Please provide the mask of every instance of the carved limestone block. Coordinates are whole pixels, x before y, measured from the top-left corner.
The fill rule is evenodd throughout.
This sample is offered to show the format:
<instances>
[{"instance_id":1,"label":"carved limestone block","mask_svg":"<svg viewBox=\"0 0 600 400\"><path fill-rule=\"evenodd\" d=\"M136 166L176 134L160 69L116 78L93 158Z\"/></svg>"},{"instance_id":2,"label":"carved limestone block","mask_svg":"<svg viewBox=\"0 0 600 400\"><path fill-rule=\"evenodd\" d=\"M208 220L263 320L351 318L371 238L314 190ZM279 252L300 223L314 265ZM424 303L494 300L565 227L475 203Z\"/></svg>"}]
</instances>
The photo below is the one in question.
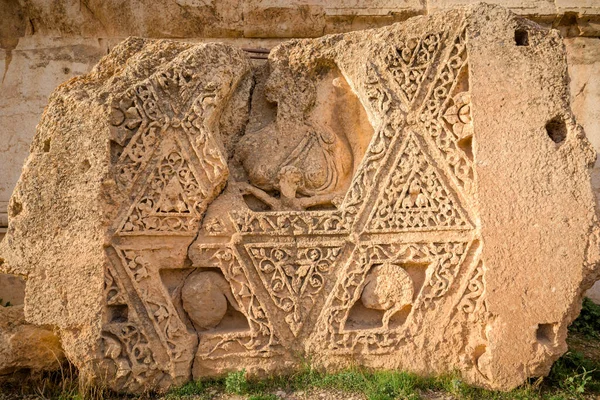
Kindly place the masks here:
<instances>
[{"instance_id":1,"label":"carved limestone block","mask_svg":"<svg viewBox=\"0 0 600 400\"><path fill-rule=\"evenodd\" d=\"M26 311L28 321L58 326L66 354L87 377L123 391L163 390L172 385L244 368L254 374L289 372L309 357L316 366L334 370L357 363L374 368L397 368L430 375L460 370L467 382L490 388L511 389L529 377L547 374L553 361L565 351L566 326L576 317L583 292L598 277L598 226L589 174L595 155L570 110L565 55L560 36L497 6L479 5L416 18L381 29L285 42L272 50L267 61L252 61L240 50L220 44L186 44L161 40L129 39L112 50L91 73L60 86L50 100L10 206L10 228L0 251L3 270L28 276Z\"/></svg>"}]
</instances>

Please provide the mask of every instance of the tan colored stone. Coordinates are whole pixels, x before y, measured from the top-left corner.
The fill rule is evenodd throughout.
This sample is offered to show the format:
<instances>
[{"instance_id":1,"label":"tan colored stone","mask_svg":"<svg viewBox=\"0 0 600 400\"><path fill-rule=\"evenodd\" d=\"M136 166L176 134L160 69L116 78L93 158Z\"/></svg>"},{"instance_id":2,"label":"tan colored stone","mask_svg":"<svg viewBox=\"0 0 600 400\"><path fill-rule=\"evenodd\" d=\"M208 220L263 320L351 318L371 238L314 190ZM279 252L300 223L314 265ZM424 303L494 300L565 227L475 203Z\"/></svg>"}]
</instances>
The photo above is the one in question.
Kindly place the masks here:
<instances>
[{"instance_id":1,"label":"tan colored stone","mask_svg":"<svg viewBox=\"0 0 600 400\"><path fill-rule=\"evenodd\" d=\"M490 3L509 8L515 13L520 15L543 16L551 15L554 16L557 12L554 1L550 0L495 0ZM428 0L428 12L434 12L449 9L459 6L471 5L479 3L481 2L478 0Z\"/></svg>"},{"instance_id":2,"label":"tan colored stone","mask_svg":"<svg viewBox=\"0 0 600 400\"><path fill-rule=\"evenodd\" d=\"M112 377L116 387L134 391L152 387L161 388L188 380L190 372L191 353L197 340L182 323L176 324L167 318L177 311L161 306L153 312L163 326L152 332L136 324L148 312L138 306L136 290L143 294L162 296L160 290L141 287L143 275L159 273L160 268L152 262L160 251L146 245L147 236L138 232L154 231L154 236L166 245L162 251L168 265L182 265L205 207L221 190L227 178L226 154L243 124L251 82L249 62L239 50L217 44L197 45L165 41L147 42L141 39L132 39L115 48L89 75L69 81L55 92L43 117L21 180L9 205L10 224L8 234L2 245L11 249L4 268L28 276L26 311L28 321L58 326L68 356L80 369L83 376ZM128 270L136 276L136 289L122 283L124 269L116 273L110 264L128 260ZM174 341L177 345L157 351L162 340ZM165 241L159 237L172 229L180 231ZM148 178L146 172L156 181L139 192ZM106 249L117 231L121 240ZM150 250L148 254L136 254L140 245ZM145 217L147 207L154 208L155 216ZM37 171L44 171L43 181L36 179ZM199 155L189 161L191 151L197 151ZM43 222L45 229L32 229Z\"/></svg>"},{"instance_id":3,"label":"tan colored stone","mask_svg":"<svg viewBox=\"0 0 600 400\"><path fill-rule=\"evenodd\" d=\"M88 72L91 68L108 50L101 42L95 39L60 39L60 40L33 37L19 40L14 48L9 48L0 53L0 71L2 84L0 94L0 124L2 128L0 146L0 227L6 227L8 201L20 174L25 159L28 153L37 123L52 91L61 83L75 76Z\"/></svg>"},{"instance_id":4,"label":"tan colored stone","mask_svg":"<svg viewBox=\"0 0 600 400\"><path fill-rule=\"evenodd\" d=\"M25 290L25 281L20 277L14 275L4 274L0 273L0 306L9 303L14 306L24 304ZM0 236L0 241L2 238Z\"/></svg>"},{"instance_id":5,"label":"tan colored stone","mask_svg":"<svg viewBox=\"0 0 600 400\"><path fill-rule=\"evenodd\" d=\"M576 317L583 293L598 276L598 226L590 175L595 154L571 111L565 50L560 36L497 6L477 5L413 19L381 29L285 42L272 50L266 63L227 45L130 39L112 50L89 74L59 86L42 118L20 181L11 200L9 233L0 246L3 270L28 276L25 310L29 321L58 326L67 356L85 376L124 391L161 390L190 379L217 375L244 367L253 375L289 371L308 357L319 367L334 370L357 363L380 369L398 368L424 374L440 374L459 370L468 382L490 388L511 389L529 377L547 374L552 364L565 350L566 327Z\"/></svg>"},{"instance_id":6,"label":"tan colored stone","mask_svg":"<svg viewBox=\"0 0 600 400\"><path fill-rule=\"evenodd\" d=\"M57 370L65 360L58 336L49 327L40 327L29 324L25 321L22 304L21 306L0 307L0 379L4 375L8 375L20 370L27 370L34 372Z\"/></svg>"},{"instance_id":7,"label":"tan colored stone","mask_svg":"<svg viewBox=\"0 0 600 400\"><path fill-rule=\"evenodd\" d=\"M237 304L232 296L230 285L222 276L215 272L209 271L196 271L186 278L182 291L182 304L184 309L192 322L197 329L213 329L222 321L226 314L228 305L239 311Z\"/></svg>"},{"instance_id":8,"label":"tan colored stone","mask_svg":"<svg viewBox=\"0 0 600 400\"><path fill-rule=\"evenodd\" d=\"M579 123L584 127L586 134L596 151L600 151L600 83L597 78L600 74L600 40L588 38L565 39L569 69L572 110ZM592 170L592 186L598 202L600 198L600 160L597 159ZM600 282L598 282L585 294L595 302L600 303Z\"/></svg>"}]
</instances>

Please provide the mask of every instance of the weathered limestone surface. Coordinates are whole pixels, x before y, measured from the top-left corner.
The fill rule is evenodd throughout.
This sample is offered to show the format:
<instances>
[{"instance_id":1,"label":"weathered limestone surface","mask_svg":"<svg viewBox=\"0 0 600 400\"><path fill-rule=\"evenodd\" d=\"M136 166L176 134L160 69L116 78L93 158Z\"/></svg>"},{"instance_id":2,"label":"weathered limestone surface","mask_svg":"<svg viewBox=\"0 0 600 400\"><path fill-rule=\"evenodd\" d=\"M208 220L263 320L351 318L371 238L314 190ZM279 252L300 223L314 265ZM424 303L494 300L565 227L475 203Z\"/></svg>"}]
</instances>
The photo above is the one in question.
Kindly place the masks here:
<instances>
[{"instance_id":1,"label":"weathered limestone surface","mask_svg":"<svg viewBox=\"0 0 600 400\"><path fill-rule=\"evenodd\" d=\"M586 135L596 150L600 151L600 79L600 39L574 38L565 41L567 50L573 111L578 121L585 129ZM592 185L598 202L600 198L600 160L597 159L592 172ZM587 292L588 297L600 304L600 281Z\"/></svg>"},{"instance_id":2,"label":"weathered limestone surface","mask_svg":"<svg viewBox=\"0 0 600 400\"><path fill-rule=\"evenodd\" d=\"M20 277L13 275L0 273L0 303L5 304L9 303L12 305L20 305L24 304L25 290L25 281Z\"/></svg>"},{"instance_id":3,"label":"weathered limestone surface","mask_svg":"<svg viewBox=\"0 0 600 400\"><path fill-rule=\"evenodd\" d=\"M25 35L34 31L44 35L90 37L123 37L135 35L159 38L232 37L317 37L327 33L347 31L382 25L404 20L412 16L426 14L458 6L477 4L478 0L240 0L206 0L202 1L184 0L165 0L153 1L151 7L143 0L135 0L124 3L116 0L89 0L84 3L73 0L18 0L4 6L6 15L11 15L11 30ZM494 0L489 2L509 8L515 13L558 25L565 15L574 20L587 35L596 35L599 27L600 5L597 0Z\"/></svg>"},{"instance_id":4,"label":"weathered limestone surface","mask_svg":"<svg viewBox=\"0 0 600 400\"><path fill-rule=\"evenodd\" d=\"M356 362L376 368L399 368L427 374L459 370L470 383L508 390L531 376L544 375L565 349L566 326L576 317L584 290L598 277L598 226L590 174L596 155L571 113L566 57L561 36L498 7L481 5L416 18L386 28L286 42L272 50L267 62L251 61L241 50L225 45L130 39L115 47L88 75L70 80L55 91L39 125L23 173L9 205L10 224L7 237L0 245L1 269L28 276L25 311L29 322L58 326L67 357L90 379L103 379L114 388L132 392L168 386L245 367L250 373L282 372L296 367L306 355L317 365L334 370Z\"/></svg>"},{"instance_id":5,"label":"weathered limestone surface","mask_svg":"<svg viewBox=\"0 0 600 400\"><path fill-rule=\"evenodd\" d=\"M22 178L9 205L9 214L17 223L10 225L8 235L2 243L11 249L6 258L10 272L28 276L26 310L28 322L59 326L65 350L85 375L116 377L116 383L135 391L145 387L164 388L172 382L186 380L190 374L189 365L170 361L191 352L197 339L183 327L161 317L162 327L156 332L146 332L144 317L148 315L144 303L139 303L131 283L122 286L125 276L114 275L111 264L130 254L129 245L149 247L148 237L122 236L123 250L111 241L115 232L132 231L131 226L148 223L159 233L177 229L183 231L165 242L177 245L180 253L170 248L167 258L177 265L182 264L204 209L226 183L226 152L241 129L250 88L250 63L239 50L217 44L197 45L162 41L150 43L133 38L113 51L89 75L69 81L55 92L41 122ZM159 201L149 192L123 226L113 226L122 213L130 213L131 196L143 196L139 191L147 178L135 179L149 167L156 181L148 187L167 196ZM173 355L179 348L159 351L161 340L171 340L171 334L186 339L184 354ZM142 216L153 201L158 213L167 214L149 220ZM180 190L185 190L184 200L193 202L183 211ZM239 102L238 87L247 98ZM151 311L160 314L167 309L157 303L160 309ZM155 288L137 288L142 292L160 290ZM134 272L139 278L147 271L143 270ZM38 171L45 171L45 178L39 179ZM171 218L170 212L186 214ZM195 150L199 155L189 160ZM168 118L158 111L169 112ZM166 240L158 235L158 243Z\"/></svg>"},{"instance_id":6,"label":"weathered limestone surface","mask_svg":"<svg viewBox=\"0 0 600 400\"><path fill-rule=\"evenodd\" d=\"M383 26L417 15L447 9L457 5L474 4L475 0L327 0L224 0L214 1L170 0L152 1L152 8L143 2L52 0L16 0L0 2L0 71L3 75L0 85L0 133L0 240L7 225L6 210L9 198L19 175L37 124L51 91L57 84L89 70L112 46L131 35L146 37L222 41L230 42L242 47L271 47L289 37L316 37L326 34ZM490 0L489 2L508 7L514 12L559 29L565 37L600 37L600 5L597 0ZM575 114L586 129L583 119L575 109ZM594 138L594 132L587 128L587 136ZM596 40L589 40L593 47Z\"/></svg>"},{"instance_id":7,"label":"weathered limestone surface","mask_svg":"<svg viewBox=\"0 0 600 400\"><path fill-rule=\"evenodd\" d=\"M22 306L0 307L0 379L20 370L29 370L35 372L58 369L65 360L65 356L62 350L58 336L48 327L40 327L29 324L25 319L22 305Z\"/></svg>"},{"instance_id":8,"label":"weathered limestone surface","mask_svg":"<svg viewBox=\"0 0 600 400\"><path fill-rule=\"evenodd\" d=\"M6 227L8 218L6 213L8 201L20 174L25 158L28 153L36 126L50 94L59 84L75 76L87 73L98 60L108 50L96 39L49 39L30 37L19 41L18 45L14 49L3 52L0 61L1 86L0 103L0 139L0 227Z\"/></svg>"}]
</instances>

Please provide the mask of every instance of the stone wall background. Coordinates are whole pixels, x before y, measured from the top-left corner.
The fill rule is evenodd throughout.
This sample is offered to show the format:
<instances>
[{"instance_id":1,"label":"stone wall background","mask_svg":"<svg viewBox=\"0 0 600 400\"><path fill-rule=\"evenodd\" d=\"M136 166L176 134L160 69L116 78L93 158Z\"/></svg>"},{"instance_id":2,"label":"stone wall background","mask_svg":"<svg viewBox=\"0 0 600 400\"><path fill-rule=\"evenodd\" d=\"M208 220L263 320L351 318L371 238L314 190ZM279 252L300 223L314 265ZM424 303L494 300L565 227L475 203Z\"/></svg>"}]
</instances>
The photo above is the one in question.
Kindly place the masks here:
<instances>
[{"instance_id":1,"label":"stone wall background","mask_svg":"<svg viewBox=\"0 0 600 400\"><path fill-rule=\"evenodd\" d=\"M86 72L117 43L128 36L136 36L197 41L222 41L243 47L256 48L269 48L286 39L296 37L317 37L327 34L382 26L439 10L477 2L468 0L132 0L125 2L121 0L0 0L0 240L6 230L8 201L19 176L38 122L51 92L61 83ZM600 0L490 0L532 20L562 32L567 50L573 111L595 148L600 152ZM600 161L596 161L592 184L600 199ZM600 284L589 294L600 301Z\"/></svg>"}]
</instances>

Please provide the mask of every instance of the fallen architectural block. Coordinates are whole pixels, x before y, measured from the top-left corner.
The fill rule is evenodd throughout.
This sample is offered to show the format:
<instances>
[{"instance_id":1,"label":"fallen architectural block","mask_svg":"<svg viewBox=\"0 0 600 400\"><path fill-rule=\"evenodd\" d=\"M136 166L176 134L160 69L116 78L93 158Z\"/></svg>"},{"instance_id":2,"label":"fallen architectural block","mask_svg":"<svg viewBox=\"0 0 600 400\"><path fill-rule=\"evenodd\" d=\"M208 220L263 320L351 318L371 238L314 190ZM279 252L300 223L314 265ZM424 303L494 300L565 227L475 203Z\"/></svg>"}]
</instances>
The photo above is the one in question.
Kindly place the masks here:
<instances>
[{"instance_id":1,"label":"fallen architectural block","mask_svg":"<svg viewBox=\"0 0 600 400\"><path fill-rule=\"evenodd\" d=\"M529 377L543 375L565 350L566 329L578 312L583 292L598 278L598 226L589 174L596 156L570 111L565 53L560 36L497 6L479 5L416 18L381 29L285 42L272 50L266 63L252 61L240 50L221 44L192 44L161 40L129 39L113 49L88 75L67 82L56 90L40 122L29 158L9 206L10 222L7 238L0 246L1 269L28 276L25 313L29 322L58 326L66 354L84 376L123 391L163 390L172 385L244 368L252 374L287 373L308 358L317 366L333 370L356 364L435 375L459 370L469 383L491 388L512 389Z\"/></svg>"},{"instance_id":2,"label":"fallen architectural block","mask_svg":"<svg viewBox=\"0 0 600 400\"><path fill-rule=\"evenodd\" d=\"M36 372L57 370L65 360L65 356L60 344L60 340L51 327L35 326L27 323L24 316L23 305L15 306L0 306L0 382L3 378L11 377L13 373L20 371Z\"/></svg>"}]
</instances>

